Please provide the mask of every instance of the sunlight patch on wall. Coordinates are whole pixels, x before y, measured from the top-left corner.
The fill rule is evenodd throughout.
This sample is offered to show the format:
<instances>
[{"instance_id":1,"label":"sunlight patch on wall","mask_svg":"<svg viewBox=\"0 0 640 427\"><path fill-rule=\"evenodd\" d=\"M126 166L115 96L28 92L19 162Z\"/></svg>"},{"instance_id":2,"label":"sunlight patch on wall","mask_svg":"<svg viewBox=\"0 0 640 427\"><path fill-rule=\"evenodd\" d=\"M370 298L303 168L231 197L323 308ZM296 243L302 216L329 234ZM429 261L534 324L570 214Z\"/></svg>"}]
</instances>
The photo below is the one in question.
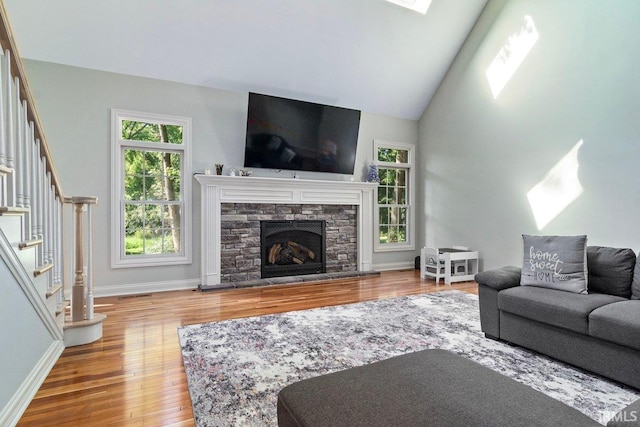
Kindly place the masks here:
<instances>
[{"instance_id":1,"label":"sunlight patch on wall","mask_svg":"<svg viewBox=\"0 0 640 427\"><path fill-rule=\"evenodd\" d=\"M579 182L578 171L579 166L578 159L578 152L584 141L580 140L546 175L546 176L526 194L537 225L538 230L541 230L582 194L583 188Z\"/></svg>"},{"instance_id":2,"label":"sunlight patch on wall","mask_svg":"<svg viewBox=\"0 0 640 427\"><path fill-rule=\"evenodd\" d=\"M525 14L523 23L518 33L511 35L505 44L500 50L487 70L486 74L494 99L497 99L501 91L517 70L537 41L539 36L533 20L531 16Z\"/></svg>"}]
</instances>

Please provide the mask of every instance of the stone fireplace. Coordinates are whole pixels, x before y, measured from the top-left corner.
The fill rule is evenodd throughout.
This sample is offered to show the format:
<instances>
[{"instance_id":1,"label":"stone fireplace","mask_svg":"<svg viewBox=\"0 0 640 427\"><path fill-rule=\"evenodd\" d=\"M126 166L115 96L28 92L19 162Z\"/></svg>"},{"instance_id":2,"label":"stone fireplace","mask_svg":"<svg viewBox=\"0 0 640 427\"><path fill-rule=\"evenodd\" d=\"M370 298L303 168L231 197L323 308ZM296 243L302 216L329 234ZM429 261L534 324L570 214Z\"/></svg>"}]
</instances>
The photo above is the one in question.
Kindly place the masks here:
<instances>
[{"instance_id":1,"label":"stone fireplace","mask_svg":"<svg viewBox=\"0 0 640 427\"><path fill-rule=\"evenodd\" d=\"M358 271L357 232L358 207L354 205L323 205L236 203L223 203L220 208L221 214L221 276L220 283L236 283L272 277L330 272ZM268 266L269 251L276 244L288 243L289 239L301 244L323 258L321 272L310 265L286 271L290 269L280 266L269 269L265 276L264 268ZM263 234L263 226L270 223L284 225L284 233ZM309 225L304 232L293 230L288 226L293 222ZM322 242L308 243L309 234L316 234L323 233ZM324 223L324 230L317 231L317 223ZM284 274L270 274L275 271ZM266 243L262 241L266 237Z\"/></svg>"},{"instance_id":2,"label":"stone fireplace","mask_svg":"<svg viewBox=\"0 0 640 427\"><path fill-rule=\"evenodd\" d=\"M209 175L195 175L201 185L202 207L201 213L202 243L202 289L226 287L233 283L263 279L264 256L268 262L270 253L265 254L261 248L261 223L273 221L282 222L324 222L325 228L324 268L328 272L371 272L373 239L373 192L375 184L358 182L252 177L233 177ZM315 254L319 250L309 243L296 242ZM270 251L274 244L286 243L293 238L279 238L266 249Z\"/></svg>"},{"instance_id":3,"label":"stone fireplace","mask_svg":"<svg viewBox=\"0 0 640 427\"><path fill-rule=\"evenodd\" d=\"M260 222L261 235L260 253L261 278L265 278L326 273L325 231L326 227L326 220L291 220L281 221L269 220Z\"/></svg>"}]
</instances>

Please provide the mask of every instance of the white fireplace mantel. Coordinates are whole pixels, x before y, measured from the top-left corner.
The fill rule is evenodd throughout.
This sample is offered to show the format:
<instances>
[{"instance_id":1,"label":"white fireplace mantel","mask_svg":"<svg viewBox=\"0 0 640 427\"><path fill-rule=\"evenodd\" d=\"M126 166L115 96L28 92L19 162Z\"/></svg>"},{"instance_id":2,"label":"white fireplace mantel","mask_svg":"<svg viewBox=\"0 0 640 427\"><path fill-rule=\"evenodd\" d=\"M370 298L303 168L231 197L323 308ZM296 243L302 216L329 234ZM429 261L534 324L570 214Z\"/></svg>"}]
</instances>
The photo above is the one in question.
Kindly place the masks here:
<instances>
[{"instance_id":1,"label":"white fireplace mantel","mask_svg":"<svg viewBox=\"0 0 640 427\"><path fill-rule=\"evenodd\" d=\"M206 175L196 174L195 179L201 184L201 230L202 236L201 261L202 287L213 287L221 285L221 203L313 204L324 205L358 205L357 230L357 261L358 271L370 271L372 267L373 243L373 202L375 183L298 179Z\"/></svg>"}]
</instances>

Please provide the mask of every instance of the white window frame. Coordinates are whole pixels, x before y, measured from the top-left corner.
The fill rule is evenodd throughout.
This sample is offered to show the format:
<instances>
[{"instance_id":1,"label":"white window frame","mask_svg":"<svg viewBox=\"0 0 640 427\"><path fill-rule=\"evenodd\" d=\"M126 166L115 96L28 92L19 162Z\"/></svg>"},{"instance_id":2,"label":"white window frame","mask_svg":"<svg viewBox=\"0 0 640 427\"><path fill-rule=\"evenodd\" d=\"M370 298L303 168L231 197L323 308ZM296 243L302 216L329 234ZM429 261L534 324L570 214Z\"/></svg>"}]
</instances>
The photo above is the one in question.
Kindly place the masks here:
<instances>
[{"instance_id":1,"label":"white window frame","mask_svg":"<svg viewBox=\"0 0 640 427\"><path fill-rule=\"evenodd\" d=\"M111 242L111 268L143 267L167 265L192 264L192 217L191 196L192 172L191 149L191 118L130 111L117 109L112 109L111 113L112 125L112 153L111 157L112 175L112 198L111 215L112 219ZM181 187L181 254L125 255L124 222L124 206L125 202L124 185L124 153L126 149L148 149L156 151L182 153L181 175L180 179ZM182 126L183 130L183 136L182 144L169 144L163 145L160 151L158 142L133 141L121 139L121 124L123 120L139 121L141 122Z\"/></svg>"},{"instance_id":2,"label":"white window frame","mask_svg":"<svg viewBox=\"0 0 640 427\"><path fill-rule=\"evenodd\" d=\"M376 188L375 203L374 226L374 252L406 251L415 249L415 169L414 165L415 161L415 145L406 143L396 142L381 140L374 140L373 147L373 159L378 168L386 168L403 169L407 171L407 220L406 242L396 243L380 243L380 208L388 206L378 204L378 192ZM408 151L408 162L404 163L386 162L378 161L378 148L385 148L403 150Z\"/></svg>"}]
</instances>

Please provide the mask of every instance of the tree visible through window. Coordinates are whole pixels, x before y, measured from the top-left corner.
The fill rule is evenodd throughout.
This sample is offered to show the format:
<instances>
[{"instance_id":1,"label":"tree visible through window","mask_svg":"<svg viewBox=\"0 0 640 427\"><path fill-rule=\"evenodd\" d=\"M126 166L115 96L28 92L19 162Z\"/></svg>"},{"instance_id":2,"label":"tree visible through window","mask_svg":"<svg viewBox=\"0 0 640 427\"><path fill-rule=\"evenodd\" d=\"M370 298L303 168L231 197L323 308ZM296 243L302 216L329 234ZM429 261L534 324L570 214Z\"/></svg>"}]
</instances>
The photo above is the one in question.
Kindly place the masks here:
<instances>
[{"instance_id":1,"label":"tree visible through window","mask_svg":"<svg viewBox=\"0 0 640 427\"><path fill-rule=\"evenodd\" d=\"M188 123L177 123L170 118L149 120L137 117L127 117L123 114L118 116L116 127L119 133L116 144L119 148L117 152L118 160L117 174L121 179L116 182L119 211L116 215L120 219L118 228L120 235L116 237L120 244L118 251L120 259L136 259L157 257L184 256L185 242L183 230L185 226L185 156L187 145L185 139L185 127Z\"/></svg>"},{"instance_id":2,"label":"tree visible through window","mask_svg":"<svg viewBox=\"0 0 640 427\"><path fill-rule=\"evenodd\" d=\"M180 182L181 154L157 151L126 149L124 155L125 178L124 187L125 199L125 255L145 254L180 253ZM155 124L125 120L122 123L122 139L127 140L148 141L172 144L182 144L182 126Z\"/></svg>"},{"instance_id":3,"label":"tree visible through window","mask_svg":"<svg viewBox=\"0 0 640 427\"><path fill-rule=\"evenodd\" d=\"M376 142L375 147L375 153L380 179L380 184L377 189L377 197L378 217L376 223L378 234L378 241L376 246L380 251L384 248L389 249L395 247L404 249L413 241L410 237L411 229L411 182L410 178L411 170L411 154L414 147L403 144Z\"/></svg>"}]
</instances>

